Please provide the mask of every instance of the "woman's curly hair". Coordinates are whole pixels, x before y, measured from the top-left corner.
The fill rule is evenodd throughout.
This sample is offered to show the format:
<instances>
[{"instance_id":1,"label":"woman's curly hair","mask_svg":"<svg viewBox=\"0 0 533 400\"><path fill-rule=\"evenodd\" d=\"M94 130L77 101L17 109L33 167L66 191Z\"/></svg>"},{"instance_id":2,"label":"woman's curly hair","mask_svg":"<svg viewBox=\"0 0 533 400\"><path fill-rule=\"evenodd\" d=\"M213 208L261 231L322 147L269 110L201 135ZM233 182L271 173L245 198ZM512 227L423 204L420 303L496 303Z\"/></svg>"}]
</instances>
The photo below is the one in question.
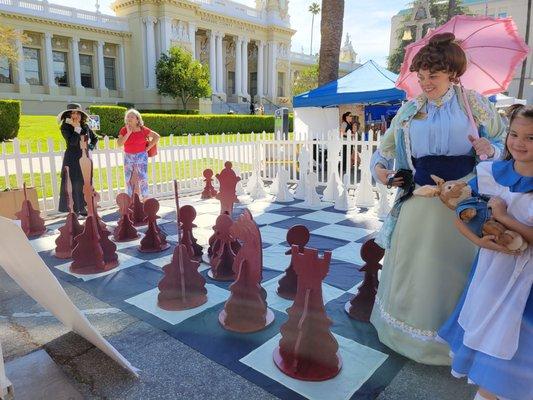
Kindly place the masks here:
<instances>
[{"instance_id":1,"label":"woman's curly hair","mask_svg":"<svg viewBox=\"0 0 533 400\"><path fill-rule=\"evenodd\" d=\"M467 67L467 60L465 52L462 49L455 41L455 35L452 33L437 34L431 37L428 44L421 48L414 58L409 68L412 73L421 70L429 70L431 73L440 71L454 74L456 82L457 83L459 77L463 75Z\"/></svg>"}]
</instances>

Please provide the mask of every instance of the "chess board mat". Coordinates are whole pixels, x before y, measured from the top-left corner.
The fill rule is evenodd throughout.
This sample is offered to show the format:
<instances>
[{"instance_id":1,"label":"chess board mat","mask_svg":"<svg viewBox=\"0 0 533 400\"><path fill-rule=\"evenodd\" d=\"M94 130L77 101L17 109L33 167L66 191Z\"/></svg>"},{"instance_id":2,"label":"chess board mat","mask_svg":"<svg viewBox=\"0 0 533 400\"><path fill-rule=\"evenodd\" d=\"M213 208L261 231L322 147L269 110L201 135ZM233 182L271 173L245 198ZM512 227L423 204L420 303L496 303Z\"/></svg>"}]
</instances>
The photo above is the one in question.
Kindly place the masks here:
<instances>
[{"instance_id":1,"label":"chess board mat","mask_svg":"<svg viewBox=\"0 0 533 400\"><path fill-rule=\"evenodd\" d=\"M172 200L161 202L158 225L166 234L171 247L161 253L142 253L137 250L140 240L116 244L120 263L116 269L101 274L89 275L76 275L69 271L70 260L59 260L52 255L62 221L47 225L48 230L43 236L30 240L33 246L59 280L71 283L101 300L150 324L282 399L374 399L391 381L407 360L381 344L372 325L350 319L344 310L344 304L352 298L362 280L360 250L363 243L374 235L380 224L372 210L361 209L347 212L336 211L330 202L309 210L299 199L289 203L278 203L268 199L254 201L244 196L241 204L235 204L233 218L237 217L246 207L250 210L261 232L263 244L263 286L267 292L267 304L276 316L274 322L263 331L247 334L228 332L219 324L218 315L229 295L229 282L214 281L206 275L210 267L202 262L200 269L207 281L208 303L194 309L183 311L165 311L157 307L157 285L163 276L162 267L170 261L177 238L176 215ZM280 327L287 319L286 309L293 303L276 295L277 283L290 261L286 239L287 229L297 224L305 225L312 233L307 247L333 251L328 274L322 286L326 311L332 322L331 330L339 343L343 366L337 378L322 382L306 382L293 379L280 372L272 361L272 353L280 339ZM200 200L198 196L181 198L180 205L191 204L197 211L194 234L205 251L216 218L220 210L220 203L216 200ZM99 213L110 229L115 226L119 216L115 209ZM144 232L147 227L140 227L139 232Z\"/></svg>"}]
</instances>

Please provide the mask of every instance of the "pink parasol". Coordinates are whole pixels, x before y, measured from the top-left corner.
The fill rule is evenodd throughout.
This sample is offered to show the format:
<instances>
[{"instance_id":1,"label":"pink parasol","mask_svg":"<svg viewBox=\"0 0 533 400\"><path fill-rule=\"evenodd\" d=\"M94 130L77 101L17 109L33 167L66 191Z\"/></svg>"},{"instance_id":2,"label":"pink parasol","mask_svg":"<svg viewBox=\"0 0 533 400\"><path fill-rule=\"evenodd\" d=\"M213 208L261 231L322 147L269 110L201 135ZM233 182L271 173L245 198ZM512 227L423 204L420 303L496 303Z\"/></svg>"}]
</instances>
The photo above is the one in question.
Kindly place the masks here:
<instances>
[{"instance_id":1,"label":"pink parasol","mask_svg":"<svg viewBox=\"0 0 533 400\"><path fill-rule=\"evenodd\" d=\"M395 85L406 92L408 98L414 98L422 92L418 82L417 73L408 71L414 57L422 47L429 43L429 39L436 34L450 32L454 34L457 42L466 53L468 61L468 66L466 72L461 78L461 83L465 88L474 90L483 95L489 95L503 92L507 89L519 64L527 57L529 49L525 42L519 35L514 21L510 18L499 18L459 15L429 33L422 39L407 46L404 59L399 76Z\"/></svg>"}]
</instances>

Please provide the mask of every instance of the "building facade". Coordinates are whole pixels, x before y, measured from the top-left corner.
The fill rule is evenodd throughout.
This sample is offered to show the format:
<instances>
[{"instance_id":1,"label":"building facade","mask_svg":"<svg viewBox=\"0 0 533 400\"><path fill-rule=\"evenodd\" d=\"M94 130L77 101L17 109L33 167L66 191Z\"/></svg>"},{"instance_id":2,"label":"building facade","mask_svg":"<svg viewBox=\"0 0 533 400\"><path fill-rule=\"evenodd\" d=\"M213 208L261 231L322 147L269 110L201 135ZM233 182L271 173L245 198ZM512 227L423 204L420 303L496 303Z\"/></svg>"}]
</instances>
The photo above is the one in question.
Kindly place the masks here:
<instances>
[{"instance_id":1,"label":"building facade","mask_svg":"<svg viewBox=\"0 0 533 400\"><path fill-rule=\"evenodd\" d=\"M112 6L115 16L85 11L50 3L46 0L1 0L0 5L0 24L16 28L28 37L27 43L16 43L20 56L17 65L11 65L5 60L0 59L0 98L23 99L23 112L28 113L54 113L64 108L66 102L79 102L86 106L94 103L101 104L134 103L138 109L164 109L179 108L175 100L157 94L155 67L159 56L173 46L180 46L190 52L194 58L209 66L213 97L193 101L188 105L204 112L224 113L230 111L245 113L249 108L249 102L262 103L267 110L291 105L291 87L295 73L317 62L318 58L290 52L291 38L295 32L291 27L287 0L257 0L255 9L227 0L116 0ZM341 63L341 74L353 70L357 65L351 61Z\"/></svg>"},{"instance_id":2,"label":"building facade","mask_svg":"<svg viewBox=\"0 0 533 400\"><path fill-rule=\"evenodd\" d=\"M526 37L527 17L527 6L528 0L462 0L461 4L467 8L470 15L486 15L499 18L512 17L522 38ZM412 10L406 8L391 18L390 47L390 54L399 44L398 36L403 32L404 21L411 16ZM527 100L529 104L533 104L533 56L530 51L526 65L526 77L524 85L524 93L523 98ZM521 68L521 64L516 71L513 80L508 89L508 95L515 97L518 95ZM530 49L533 39L533 22L530 27L529 35Z\"/></svg>"}]
</instances>

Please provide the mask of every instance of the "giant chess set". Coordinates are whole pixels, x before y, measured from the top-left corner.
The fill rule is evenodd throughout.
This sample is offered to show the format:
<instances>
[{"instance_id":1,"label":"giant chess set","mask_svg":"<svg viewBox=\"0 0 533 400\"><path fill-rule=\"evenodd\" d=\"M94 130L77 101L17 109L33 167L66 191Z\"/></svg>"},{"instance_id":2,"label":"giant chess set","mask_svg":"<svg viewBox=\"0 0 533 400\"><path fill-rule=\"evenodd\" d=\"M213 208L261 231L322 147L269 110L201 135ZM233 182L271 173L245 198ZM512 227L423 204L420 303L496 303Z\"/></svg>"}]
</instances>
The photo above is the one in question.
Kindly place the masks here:
<instances>
[{"instance_id":1,"label":"giant chess set","mask_svg":"<svg viewBox=\"0 0 533 400\"><path fill-rule=\"evenodd\" d=\"M119 194L116 199L118 210L97 211L98 196L90 182L91 160L85 156L80 161L85 182L84 196L88 206L88 215L82 225L71 209L65 219L46 226L27 201L21 211L22 226L32 245L59 279L73 284L102 300L163 330L173 337L281 398L338 399L373 398L386 387L406 360L381 345L373 327L368 323L378 284L378 273L383 252L371 239L380 225L374 210L355 206L346 179L342 181L334 167L323 194L318 194L316 174L303 168L295 190L289 190L287 170L281 169L268 189L255 168L245 187L229 161L218 174L209 169L204 171L204 190L197 196L179 197L179 184L175 181L175 199L161 203L153 198L140 200L137 174L133 174L134 195ZM299 161L305 166L308 155L304 150ZM67 195L71 199L71 188L67 185Z\"/></svg>"}]
</instances>

